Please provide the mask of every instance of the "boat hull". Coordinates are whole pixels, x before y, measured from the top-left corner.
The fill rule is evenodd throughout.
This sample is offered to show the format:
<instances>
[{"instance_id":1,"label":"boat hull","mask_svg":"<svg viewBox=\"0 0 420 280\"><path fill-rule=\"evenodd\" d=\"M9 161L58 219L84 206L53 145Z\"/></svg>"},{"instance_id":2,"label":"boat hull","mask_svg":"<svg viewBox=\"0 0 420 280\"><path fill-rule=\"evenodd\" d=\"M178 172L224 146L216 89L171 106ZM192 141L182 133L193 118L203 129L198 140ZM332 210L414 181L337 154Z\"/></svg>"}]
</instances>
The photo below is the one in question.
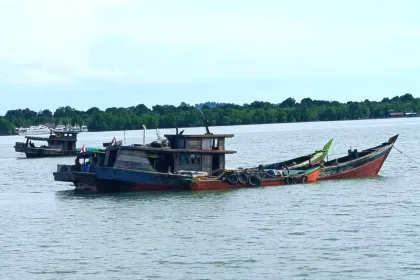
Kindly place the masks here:
<instances>
[{"instance_id":1,"label":"boat hull","mask_svg":"<svg viewBox=\"0 0 420 280\"><path fill-rule=\"evenodd\" d=\"M105 168L101 167L96 169L96 173L91 173L92 175L85 175L83 178L83 172L77 172L74 181L77 190L81 191L100 192L130 192L153 191L167 191L188 190L189 182L185 180L185 177L174 174L133 170L127 170L112 168Z\"/></svg>"},{"instance_id":2,"label":"boat hull","mask_svg":"<svg viewBox=\"0 0 420 280\"><path fill-rule=\"evenodd\" d=\"M192 190L211 190L230 189L247 188L252 187L256 187L248 184L242 184L240 183L236 184L232 184L228 182L221 180L213 179L215 180L198 179L194 179L196 180L191 180L189 187ZM258 187L282 186L287 185L286 181L284 177L279 177L281 178L276 178L262 179ZM318 168L306 174L307 178L307 183L311 183L316 182L319 175L322 170Z\"/></svg>"},{"instance_id":3,"label":"boat hull","mask_svg":"<svg viewBox=\"0 0 420 280\"><path fill-rule=\"evenodd\" d=\"M77 152L73 151L54 151L46 149L38 148L32 149L34 148L29 148L31 149L25 149L27 150L22 152L25 153L25 154L27 158L33 158L52 157L62 157L75 156ZM16 150L16 152L21 152L23 151Z\"/></svg>"},{"instance_id":4,"label":"boat hull","mask_svg":"<svg viewBox=\"0 0 420 280\"><path fill-rule=\"evenodd\" d=\"M379 173L384 163L388 156L387 154L379 158L373 160L365 164L354 163L354 164L348 166L338 167L333 167L327 168L322 170L320 175L319 180L345 179L353 178L368 177L377 176Z\"/></svg>"},{"instance_id":5,"label":"boat hull","mask_svg":"<svg viewBox=\"0 0 420 280\"><path fill-rule=\"evenodd\" d=\"M54 177L56 181L71 182L75 185L75 190L79 192L98 193L125 192L160 191L174 191L197 190L207 190L228 189L243 188L252 187L248 184L231 184L227 182L218 180L199 180L196 178L192 179L174 174L169 174L153 172L146 172L131 170L130 171L111 168L97 168L96 173L84 172L55 172ZM281 186L287 184L285 178L266 178L261 181L259 187ZM306 174L308 184L316 181L322 169L317 168Z\"/></svg>"},{"instance_id":6,"label":"boat hull","mask_svg":"<svg viewBox=\"0 0 420 280\"><path fill-rule=\"evenodd\" d=\"M381 147L377 147L373 148L373 151L362 157L333 165L322 168L320 175L318 179L319 180L348 179L353 178L370 177L378 175L383 165L391 151L394 144L398 136L394 136L388 143Z\"/></svg>"}]
</instances>

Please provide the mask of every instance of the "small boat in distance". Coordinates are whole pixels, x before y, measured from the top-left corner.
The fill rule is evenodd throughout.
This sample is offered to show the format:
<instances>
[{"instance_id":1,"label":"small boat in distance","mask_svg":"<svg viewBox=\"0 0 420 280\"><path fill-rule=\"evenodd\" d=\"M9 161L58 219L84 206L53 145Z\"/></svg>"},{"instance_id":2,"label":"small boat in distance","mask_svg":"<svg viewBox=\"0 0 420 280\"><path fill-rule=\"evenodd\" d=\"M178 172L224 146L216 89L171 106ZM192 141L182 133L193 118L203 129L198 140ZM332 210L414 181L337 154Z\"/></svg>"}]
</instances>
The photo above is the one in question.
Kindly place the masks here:
<instances>
[{"instance_id":1,"label":"small boat in distance","mask_svg":"<svg viewBox=\"0 0 420 280\"><path fill-rule=\"evenodd\" d=\"M76 124L73 126L70 124L66 125L66 126L60 123L61 124L57 125L54 129L51 130L54 132L62 132L66 131L68 132L70 131L79 133L82 132L88 132L88 129L86 125L78 126L80 125Z\"/></svg>"},{"instance_id":2,"label":"small boat in distance","mask_svg":"<svg viewBox=\"0 0 420 280\"><path fill-rule=\"evenodd\" d=\"M81 132L81 127L80 126L76 124L76 125L72 127L72 131L77 132Z\"/></svg>"},{"instance_id":3,"label":"small boat in distance","mask_svg":"<svg viewBox=\"0 0 420 280\"><path fill-rule=\"evenodd\" d=\"M343 157L328 161L322 164L322 169L318 180L341 179L356 178L363 177L376 176L379 172L398 138L399 134L392 137L387 142L375 147L358 152L356 148L354 151L348 150L348 156Z\"/></svg>"},{"instance_id":4,"label":"small boat in distance","mask_svg":"<svg viewBox=\"0 0 420 280\"><path fill-rule=\"evenodd\" d=\"M87 126L84 124L81 126L81 132L88 132L89 131Z\"/></svg>"},{"instance_id":5,"label":"small boat in distance","mask_svg":"<svg viewBox=\"0 0 420 280\"><path fill-rule=\"evenodd\" d=\"M50 128L44 125L40 125L38 126L32 126L25 128L19 128L17 132L21 136L39 135L43 135L50 134Z\"/></svg>"},{"instance_id":6,"label":"small boat in distance","mask_svg":"<svg viewBox=\"0 0 420 280\"><path fill-rule=\"evenodd\" d=\"M68 156L72 156L76 155L77 132L58 132L54 134L51 133L49 137L45 137L25 136L26 142L16 142L14 147L16 152L25 153L26 157L30 158L49 157ZM42 145L37 147L32 141L40 141L47 142L49 145Z\"/></svg>"},{"instance_id":7,"label":"small boat in distance","mask_svg":"<svg viewBox=\"0 0 420 280\"><path fill-rule=\"evenodd\" d=\"M68 130L66 126L65 126L60 123L61 124L57 125L53 130L52 128L52 132L63 132Z\"/></svg>"}]
</instances>

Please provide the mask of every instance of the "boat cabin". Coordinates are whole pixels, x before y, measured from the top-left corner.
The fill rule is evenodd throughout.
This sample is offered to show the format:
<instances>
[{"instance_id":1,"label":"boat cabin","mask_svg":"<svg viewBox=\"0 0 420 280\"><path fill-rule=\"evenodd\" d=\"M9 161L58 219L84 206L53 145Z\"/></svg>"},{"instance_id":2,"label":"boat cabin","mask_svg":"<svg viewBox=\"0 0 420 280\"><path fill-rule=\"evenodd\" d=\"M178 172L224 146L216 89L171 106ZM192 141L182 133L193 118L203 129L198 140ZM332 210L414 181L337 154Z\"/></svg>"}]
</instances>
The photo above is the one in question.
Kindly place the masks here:
<instances>
[{"instance_id":1,"label":"boat cabin","mask_svg":"<svg viewBox=\"0 0 420 280\"><path fill-rule=\"evenodd\" d=\"M122 169L126 169L158 172L167 173L178 173L182 171L203 172L211 172L214 170L225 168L225 158L226 154L233 154L237 151L225 150L225 140L234 136L233 134L213 134L191 135L178 134L165 135L165 139L160 142L156 141L148 145L119 146L108 147L104 163L105 167L112 167Z\"/></svg>"}]
</instances>

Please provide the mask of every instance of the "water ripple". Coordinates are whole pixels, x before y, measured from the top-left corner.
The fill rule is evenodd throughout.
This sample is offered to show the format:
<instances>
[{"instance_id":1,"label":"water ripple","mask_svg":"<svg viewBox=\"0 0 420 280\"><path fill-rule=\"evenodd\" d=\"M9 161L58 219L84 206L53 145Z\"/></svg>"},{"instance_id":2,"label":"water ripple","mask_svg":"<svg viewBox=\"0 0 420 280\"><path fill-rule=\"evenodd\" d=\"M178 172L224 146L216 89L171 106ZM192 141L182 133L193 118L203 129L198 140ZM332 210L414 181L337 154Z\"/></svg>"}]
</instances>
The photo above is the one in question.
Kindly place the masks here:
<instances>
[{"instance_id":1,"label":"water ripple","mask_svg":"<svg viewBox=\"0 0 420 280\"><path fill-rule=\"evenodd\" d=\"M75 194L70 184L53 182L52 173L58 163L73 163L71 158L26 160L13 152L13 145L18 137L2 137L0 141L0 221L3 226L0 235L0 279L420 279L420 255L417 249L420 245L420 192L415 175L419 170L398 153L392 152L378 178L324 182L308 185L273 188L255 188L224 191L126 194ZM335 138L331 154L345 154L350 145L360 149L381 143L393 134L401 133L398 147L404 151L409 151L413 157L420 157L420 152L417 148L420 132L419 119L407 120L395 120L254 126L214 128L214 133L231 131L237 135L229 143L229 148L242 151L227 158L231 166L248 166L252 163L266 163L310 152L324 145L331 137ZM111 139L119 133L81 133L81 141L87 145L99 145L103 139ZM202 132L198 129L189 129L189 133ZM133 132L132 141L141 132Z\"/></svg>"}]
</instances>

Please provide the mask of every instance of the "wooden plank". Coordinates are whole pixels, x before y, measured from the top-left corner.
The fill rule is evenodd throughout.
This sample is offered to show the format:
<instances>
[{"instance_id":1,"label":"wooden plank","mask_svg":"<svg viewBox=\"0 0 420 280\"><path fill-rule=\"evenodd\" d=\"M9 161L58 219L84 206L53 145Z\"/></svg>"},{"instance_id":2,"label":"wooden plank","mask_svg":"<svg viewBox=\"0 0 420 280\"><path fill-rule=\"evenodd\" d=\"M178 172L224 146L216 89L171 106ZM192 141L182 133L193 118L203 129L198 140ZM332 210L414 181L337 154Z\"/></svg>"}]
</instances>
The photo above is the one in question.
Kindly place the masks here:
<instances>
[{"instance_id":1,"label":"wooden plank","mask_svg":"<svg viewBox=\"0 0 420 280\"><path fill-rule=\"evenodd\" d=\"M220 162L220 167L221 169L225 169L225 155L221 155L219 156Z\"/></svg>"},{"instance_id":2,"label":"wooden plank","mask_svg":"<svg viewBox=\"0 0 420 280\"><path fill-rule=\"evenodd\" d=\"M187 140L187 149L193 149L191 150L197 149L201 149L201 140Z\"/></svg>"},{"instance_id":3,"label":"wooden plank","mask_svg":"<svg viewBox=\"0 0 420 280\"><path fill-rule=\"evenodd\" d=\"M212 148L212 143L213 139L202 139L202 147L200 147L204 150L211 150Z\"/></svg>"},{"instance_id":4,"label":"wooden plank","mask_svg":"<svg viewBox=\"0 0 420 280\"><path fill-rule=\"evenodd\" d=\"M219 138L218 144L219 146L219 150L225 150L225 139L223 138Z\"/></svg>"},{"instance_id":5,"label":"wooden plank","mask_svg":"<svg viewBox=\"0 0 420 280\"><path fill-rule=\"evenodd\" d=\"M213 168L212 165L212 156L210 155L202 155L201 160L202 158L202 171L207 172L211 172Z\"/></svg>"}]
</instances>

